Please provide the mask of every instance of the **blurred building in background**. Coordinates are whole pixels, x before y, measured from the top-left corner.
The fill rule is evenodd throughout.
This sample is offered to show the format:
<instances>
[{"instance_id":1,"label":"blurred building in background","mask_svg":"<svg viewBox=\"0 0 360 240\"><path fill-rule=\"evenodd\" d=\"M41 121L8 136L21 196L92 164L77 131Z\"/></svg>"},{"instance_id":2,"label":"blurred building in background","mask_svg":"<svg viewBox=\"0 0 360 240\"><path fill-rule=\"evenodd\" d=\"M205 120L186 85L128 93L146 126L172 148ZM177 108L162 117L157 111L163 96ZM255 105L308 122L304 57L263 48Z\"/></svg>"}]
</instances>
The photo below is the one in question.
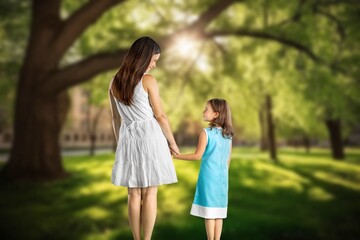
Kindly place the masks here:
<instances>
[{"instance_id":1,"label":"blurred building in background","mask_svg":"<svg viewBox=\"0 0 360 240\"><path fill-rule=\"evenodd\" d=\"M114 145L114 136L111 123L110 111L108 107L95 106L90 104L87 90L80 87L75 87L70 91L71 101L71 106L68 113L67 120L61 134L60 141L62 149L85 149L91 147L91 136L95 142L95 148L112 148ZM12 138L12 128L4 129L0 132L0 150L6 151L11 148ZM96 127L93 127L95 123Z\"/></svg>"},{"instance_id":2,"label":"blurred building in background","mask_svg":"<svg viewBox=\"0 0 360 240\"><path fill-rule=\"evenodd\" d=\"M59 141L63 150L86 150L92 147L96 149L113 149L116 144L112 128L110 112L108 106L97 106L90 104L89 93L86 89L80 87L76 87L70 90L71 102L71 106L68 113L67 120L63 128ZM188 119L184 119L174 134L179 146L196 146L198 139L198 135L203 127L201 123ZM3 124L0 130L0 152L7 153L11 146L13 136L11 127L3 127ZM360 125L356 125L344 140L346 146L360 146ZM277 146L286 146L299 147L304 146L303 140L292 140L282 141L278 139ZM257 146L259 142L242 140L237 135L232 142L236 145L242 145ZM314 139L309 139L311 146L324 147L329 147L328 141L321 141Z\"/></svg>"},{"instance_id":3,"label":"blurred building in background","mask_svg":"<svg viewBox=\"0 0 360 240\"><path fill-rule=\"evenodd\" d=\"M71 108L69 112L67 121L62 131L60 143L63 149L69 149L86 148L91 146L91 137L95 142L95 148L111 148L114 144L114 136L111 123L110 111L108 107L90 105L88 90L77 87L71 90Z\"/></svg>"}]
</instances>

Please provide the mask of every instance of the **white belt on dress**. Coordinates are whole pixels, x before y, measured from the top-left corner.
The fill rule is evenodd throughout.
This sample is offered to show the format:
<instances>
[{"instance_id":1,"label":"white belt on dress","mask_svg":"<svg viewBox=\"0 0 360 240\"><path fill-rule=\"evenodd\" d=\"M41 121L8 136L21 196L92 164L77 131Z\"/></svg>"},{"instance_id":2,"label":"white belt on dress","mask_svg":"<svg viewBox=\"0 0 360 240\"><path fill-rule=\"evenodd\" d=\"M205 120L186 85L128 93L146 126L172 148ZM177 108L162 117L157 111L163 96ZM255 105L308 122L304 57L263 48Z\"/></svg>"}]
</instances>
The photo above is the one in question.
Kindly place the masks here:
<instances>
[{"instance_id":1,"label":"white belt on dress","mask_svg":"<svg viewBox=\"0 0 360 240\"><path fill-rule=\"evenodd\" d=\"M135 121L123 121L127 124L130 124L128 125L127 125L126 130L130 130L134 128L135 126L135 124L143 123L150 120L155 119L153 118L149 118L147 119Z\"/></svg>"}]
</instances>

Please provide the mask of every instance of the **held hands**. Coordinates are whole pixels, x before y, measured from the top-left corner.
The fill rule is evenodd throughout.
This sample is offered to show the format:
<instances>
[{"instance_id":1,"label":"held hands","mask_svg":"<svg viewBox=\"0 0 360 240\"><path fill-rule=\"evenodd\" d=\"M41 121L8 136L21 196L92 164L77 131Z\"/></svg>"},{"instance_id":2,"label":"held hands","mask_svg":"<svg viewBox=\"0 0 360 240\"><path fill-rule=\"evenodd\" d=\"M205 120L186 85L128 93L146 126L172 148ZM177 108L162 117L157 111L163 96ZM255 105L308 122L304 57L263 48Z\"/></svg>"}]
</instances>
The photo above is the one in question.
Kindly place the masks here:
<instances>
[{"instance_id":1,"label":"held hands","mask_svg":"<svg viewBox=\"0 0 360 240\"><path fill-rule=\"evenodd\" d=\"M179 155L180 154L180 150L176 144L171 145L169 146L171 154L172 155Z\"/></svg>"}]
</instances>

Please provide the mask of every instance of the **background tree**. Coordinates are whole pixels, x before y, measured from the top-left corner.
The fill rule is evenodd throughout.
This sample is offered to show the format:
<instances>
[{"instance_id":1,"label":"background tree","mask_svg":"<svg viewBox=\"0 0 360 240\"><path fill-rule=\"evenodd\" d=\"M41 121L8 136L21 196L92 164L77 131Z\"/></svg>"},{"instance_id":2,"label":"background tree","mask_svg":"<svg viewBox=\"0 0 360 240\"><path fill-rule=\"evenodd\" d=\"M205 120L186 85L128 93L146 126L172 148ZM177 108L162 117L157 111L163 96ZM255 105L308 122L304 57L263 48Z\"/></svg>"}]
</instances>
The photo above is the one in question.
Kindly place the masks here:
<instances>
[{"instance_id":1,"label":"background tree","mask_svg":"<svg viewBox=\"0 0 360 240\"><path fill-rule=\"evenodd\" d=\"M50 1L32 0L32 12L31 29L24 62L22 67L16 92L14 128L14 138L9 160L3 169L2 174L7 179L37 179L42 180L66 177L61 161L60 150L58 141L61 128L64 122L69 105L66 89L85 81L104 71L118 67L126 51L125 47L112 52L106 51L102 53L97 53L70 64L62 65L61 61L65 54L86 29L90 26L106 12L119 3L125 4L125 1L118 0L88 1L74 11L68 16L61 16L61 0ZM220 1L212 6L200 16L197 20L181 31L190 32L202 29L214 18L233 1ZM159 39L163 46L168 46L173 38L174 34ZM130 2L130 7L135 3ZM128 15L124 11L124 16Z\"/></svg>"},{"instance_id":2,"label":"background tree","mask_svg":"<svg viewBox=\"0 0 360 240\"><path fill-rule=\"evenodd\" d=\"M67 89L84 82L103 72L117 68L133 40L142 35L150 35L155 37L163 47L164 71L156 72L165 80L161 88L169 87L169 91L162 91L166 99L171 99L170 94L177 91L170 87L180 87L184 92L178 93L187 97L183 100L173 99L166 104L166 108L195 105L186 112L185 116L193 116L198 108L200 100L216 96L234 96L245 101L232 103L232 107L242 114L234 116L236 128L248 134L249 139L259 138L259 129L254 130L254 122L258 127L258 117L259 107L250 108L262 102L257 100L247 107L245 103L253 102L252 92L244 89L244 79L255 79L245 76L251 74L248 70L257 59L251 56L260 44L266 46L269 55L276 52L277 47L268 47L268 41L300 53L306 60L306 71L319 68L319 75L329 76L328 71L334 72L339 78L330 78L322 84L330 84L338 79L344 79L344 85L357 86L359 54L358 44L359 34L354 31L357 27L359 4L355 1L269 1L265 0L247 1L225 0L221 1L203 0L192 2L175 2L162 0L151 2L111 0L74 2L57 0L52 1L32 0L30 35L17 86L14 123L14 138L10 158L2 172L3 176L10 179L52 179L66 176L61 162L60 149L58 141L69 104ZM180 39L200 44L201 54L196 58L196 68L188 66L182 75L176 76L168 54L173 56L176 52L174 47ZM261 69L253 69L257 74L257 79L269 78L275 75L266 61ZM274 108L274 119L278 118L276 111L277 105L282 99L276 95L271 95ZM175 125L179 125L180 121L177 117L180 110L173 110ZM235 68L231 69L228 65L238 66L242 60L246 63L242 69ZM349 100L354 107L358 106L356 100ZM230 60L229 53L236 55L235 60ZM259 86L255 80L247 86ZM331 120L340 115L331 112ZM328 107L326 102L324 107L333 111L338 108ZM270 82L266 82L265 88L269 88ZM196 96L183 95L189 92ZM266 17L268 24L263 24Z\"/></svg>"},{"instance_id":3,"label":"background tree","mask_svg":"<svg viewBox=\"0 0 360 240\"><path fill-rule=\"evenodd\" d=\"M89 82L83 85L83 87L86 93L88 100L88 106L86 110L87 111L86 116L87 114L86 121L86 128L90 142L89 154L92 156L95 154L96 147L96 143L98 139L98 129L101 118L105 111L110 111L108 107L109 105L107 99L108 99L107 92L103 90L106 89L107 82L104 81L104 79L111 79L111 73L107 74L102 74L101 77L96 77Z\"/></svg>"}]
</instances>

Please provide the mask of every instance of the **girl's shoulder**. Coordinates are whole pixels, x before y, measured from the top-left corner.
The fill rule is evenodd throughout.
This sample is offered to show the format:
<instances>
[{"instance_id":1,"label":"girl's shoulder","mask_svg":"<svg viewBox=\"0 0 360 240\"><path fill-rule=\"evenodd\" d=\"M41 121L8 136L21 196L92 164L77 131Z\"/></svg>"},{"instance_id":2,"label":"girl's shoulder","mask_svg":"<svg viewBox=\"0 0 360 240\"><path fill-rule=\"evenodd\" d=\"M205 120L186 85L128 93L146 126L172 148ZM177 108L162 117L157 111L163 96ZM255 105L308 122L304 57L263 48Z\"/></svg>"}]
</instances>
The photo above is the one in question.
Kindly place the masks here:
<instances>
[{"instance_id":1,"label":"girl's shoulder","mask_svg":"<svg viewBox=\"0 0 360 240\"><path fill-rule=\"evenodd\" d=\"M213 133L220 132L221 133L222 132L222 128L218 127L208 127L203 129L208 132L215 132Z\"/></svg>"},{"instance_id":2,"label":"girl's shoulder","mask_svg":"<svg viewBox=\"0 0 360 240\"><path fill-rule=\"evenodd\" d=\"M205 131L208 136L213 136L213 135L217 136L219 135L223 138L227 140L232 140L232 137L230 136L223 136L223 129L219 127L208 127L203 129L205 130Z\"/></svg>"},{"instance_id":3,"label":"girl's shoulder","mask_svg":"<svg viewBox=\"0 0 360 240\"><path fill-rule=\"evenodd\" d=\"M212 127L206 127L208 128L204 128L204 130L207 136L209 137L213 137L213 136L218 134L219 133L221 134L222 133L221 129L216 128Z\"/></svg>"}]
</instances>

